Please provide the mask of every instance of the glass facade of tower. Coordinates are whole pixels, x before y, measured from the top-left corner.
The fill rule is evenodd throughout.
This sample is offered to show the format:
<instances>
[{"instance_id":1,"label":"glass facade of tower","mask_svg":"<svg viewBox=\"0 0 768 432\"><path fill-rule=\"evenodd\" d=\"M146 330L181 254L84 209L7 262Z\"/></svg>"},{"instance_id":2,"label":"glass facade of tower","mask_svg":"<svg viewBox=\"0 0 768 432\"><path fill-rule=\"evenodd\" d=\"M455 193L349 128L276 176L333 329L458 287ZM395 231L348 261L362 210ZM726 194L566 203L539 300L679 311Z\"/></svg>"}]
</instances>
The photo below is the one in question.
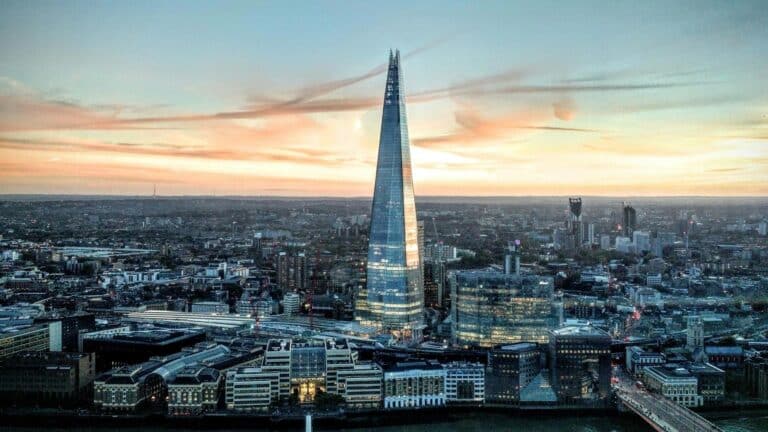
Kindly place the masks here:
<instances>
[{"instance_id":1,"label":"glass facade of tower","mask_svg":"<svg viewBox=\"0 0 768 432\"><path fill-rule=\"evenodd\" d=\"M452 283L452 319L454 342L459 345L487 347L518 342L531 342L546 343L548 339L548 331L557 325L558 317L557 304L553 303L553 279L549 277L507 275L503 273L491 271L460 271L455 273Z\"/></svg>"},{"instance_id":2,"label":"glass facade of tower","mask_svg":"<svg viewBox=\"0 0 768 432\"><path fill-rule=\"evenodd\" d=\"M357 306L358 318L362 321L393 332L400 332L405 336L422 327L423 289L419 272L419 256L418 235L411 166L410 153L400 58L399 52L390 56L384 100L376 176L372 208L367 267L367 288L361 293Z\"/></svg>"}]
</instances>

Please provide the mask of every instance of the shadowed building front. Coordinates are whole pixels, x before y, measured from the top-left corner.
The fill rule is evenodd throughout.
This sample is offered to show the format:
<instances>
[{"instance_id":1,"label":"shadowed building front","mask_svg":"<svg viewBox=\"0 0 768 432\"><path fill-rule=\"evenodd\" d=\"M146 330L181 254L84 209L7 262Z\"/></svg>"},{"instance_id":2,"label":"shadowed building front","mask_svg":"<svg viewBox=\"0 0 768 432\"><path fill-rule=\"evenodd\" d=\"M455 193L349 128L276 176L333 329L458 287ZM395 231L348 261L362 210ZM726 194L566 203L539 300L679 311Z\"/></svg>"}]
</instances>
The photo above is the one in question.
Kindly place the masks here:
<instances>
[{"instance_id":1,"label":"shadowed building front","mask_svg":"<svg viewBox=\"0 0 768 432\"><path fill-rule=\"evenodd\" d=\"M424 298L420 266L418 235L404 94L399 52L390 55L383 109L378 158L371 219L367 267L367 287L359 294L356 311L358 319L364 323L375 326L404 340L420 340L423 324L423 310Z\"/></svg>"}]
</instances>

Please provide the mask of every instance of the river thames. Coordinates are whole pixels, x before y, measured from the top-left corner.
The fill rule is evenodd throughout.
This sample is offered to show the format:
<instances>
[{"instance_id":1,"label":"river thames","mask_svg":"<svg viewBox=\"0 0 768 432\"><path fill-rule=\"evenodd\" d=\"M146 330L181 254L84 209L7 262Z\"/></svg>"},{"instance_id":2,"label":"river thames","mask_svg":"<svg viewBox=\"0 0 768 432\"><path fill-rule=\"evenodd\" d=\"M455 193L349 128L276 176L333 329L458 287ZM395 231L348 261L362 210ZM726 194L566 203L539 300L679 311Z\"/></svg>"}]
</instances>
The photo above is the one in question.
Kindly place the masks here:
<instances>
[{"instance_id":1,"label":"river thames","mask_svg":"<svg viewBox=\"0 0 768 432\"><path fill-rule=\"evenodd\" d=\"M386 432L417 432L424 431L467 432L510 431L535 432L647 432L653 430L640 419L631 415L611 416L587 416L559 415L554 412L548 418L526 416L522 417L495 413L471 414L462 420L394 426L386 426L366 428L348 428L340 429L346 432L361 432L365 431ZM121 432L198 432L203 429L175 428L171 427L113 428L102 427L66 428L44 427L0 427L1 432ZM768 432L768 413L763 411L725 418L713 419L713 422L727 432ZM240 432L250 430L271 430L255 423L251 428L225 429L215 429L222 432Z\"/></svg>"}]
</instances>

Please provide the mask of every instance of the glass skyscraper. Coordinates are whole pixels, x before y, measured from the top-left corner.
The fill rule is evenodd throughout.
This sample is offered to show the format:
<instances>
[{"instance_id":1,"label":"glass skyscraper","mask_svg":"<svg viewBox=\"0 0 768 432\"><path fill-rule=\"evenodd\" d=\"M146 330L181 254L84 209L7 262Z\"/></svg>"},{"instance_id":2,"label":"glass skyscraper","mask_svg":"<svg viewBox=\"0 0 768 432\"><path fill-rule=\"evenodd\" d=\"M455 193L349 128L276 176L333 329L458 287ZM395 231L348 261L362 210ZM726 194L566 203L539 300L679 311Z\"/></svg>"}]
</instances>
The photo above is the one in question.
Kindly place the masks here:
<instances>
[{"instance_id":1,"label":"glass skyscraper","mask_svg":"<svg viewBox=\"0 0 768 432\"><path fill-rule=\"evenodd\" d=\"M509 275L494 271L456 271L451 282L452 331L455 344L466 346L492 347L496 345L523 342L547 343L548 331L558 324L558 303L553 301L553 279L549 277Z\"/></svg>"},{"instance_id":2,"label":"glass skyscraper","mask_svg":"<svg viewBox=\"0 0 768 432\"><path fill-rule=\"evenodd\" d=\"M376 176L372 208L367 266L367 287L360 293L356 307L359 320L367 324L374 325L397 336L407 340L419 338L423 323L422 312L424 303L422 281L419 273L420 265L417 225L402 75L399 52L390 54L383 109Z\"/></svg>"}]
</instances>

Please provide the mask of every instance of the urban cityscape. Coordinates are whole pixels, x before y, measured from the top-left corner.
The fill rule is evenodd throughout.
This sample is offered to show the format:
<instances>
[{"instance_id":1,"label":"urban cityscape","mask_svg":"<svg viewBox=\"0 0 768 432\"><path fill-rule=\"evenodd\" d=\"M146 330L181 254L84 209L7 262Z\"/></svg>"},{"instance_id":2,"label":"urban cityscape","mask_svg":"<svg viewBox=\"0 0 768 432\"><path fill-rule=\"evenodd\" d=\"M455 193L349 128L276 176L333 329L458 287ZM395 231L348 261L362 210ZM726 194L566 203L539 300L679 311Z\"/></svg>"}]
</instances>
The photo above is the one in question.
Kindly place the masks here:
<instances>
[{"instance_id":1,"label":"urban cityscape","mask_svg":"<svg viewBox=\"0 0 768 432\"><path fill-rule=\"evenodd\" d=\"M510 72L467 81L443 90L413 91L406 87L411 61L452 42L449 38L403 51L395 47L376 53L384 63L365 75L305 87L301 96L285 100L256 95L247 111L155 116L127 106L110 116L96 115L77 102L55 101L7 76L0 98L0 268L0 430L39 431L96 430L381 430L692 431L768 431L768 169L765 137L739 138L750 146L734 149L719 168L691 153L685 169L713 171L710 187L683 169L675 187L651 189L668 180L664 165L631 148L613 158L641 158L645 175L594 186L511 193L500 183L498 193L487 193L480 174L462 178L461 153L446 161L442 152L423 153L427 142L443 151L472 145L470 132L423 137L423 112L410 116L410 107L439 97L467 107L467 100L511 79ZM294 116L315 124L309 114L356 111L375 113L373 161L367 164L367 192L358 195L347 171L331 184L334 156L320 148L289 151L302 164L324 166L322 171L280 175L276 189L228 189L228 179L270 187L269 175L238 179L239 164L193 173L182 159L177 167L166 158L221 159L241 157L222 149L194 149L162 143L96 142L102 134L149 137L180 133L167 125L198 121L226 136L228 127L256 129L255 122ZM547 88L519 84L520 94L555 94L562 101L603 78L586 78ZM485 140L501 138L500 127L467 112L456 113L456 121ZM324 96L362 81L376 82L376 100ZM514 129L537 133L594 133L592 127L515 123ZM569 159L567 147L547 156L553 167L543 174L555 186L573 177L551 159ZM260 130L230 136L263 150L279 132ZM516 183L517 167L505 157L480 165L493 174L500 163L507 171L494 182ZM33 165L50 153L68 157L77 174ZM738 13L754 12L750 25L767 22L768 6L743 2ZM22 21L37 6L9 1L0 8ZM10 45L2 42L0 68L14 70ZM257 128L297 129L305 126L288 121ZM177 182L147 173L154 169L185 177ZM287 155L278 152L267 158L280 171ZM145 164L129 177L120 163ZM764 112L750 133L762 133L767 122ZM455 186L424 172L441 171ZM83 14L94 5L71 3ZM726 3L714 2L712 11L728 10ZM422 180L433 193L419 194ZM563 121L566 116L556 103L555 115ZM237 119L237 126L210 126ZM88 156L106 153L112 162Z\"/></svg>"}]
</instances>

